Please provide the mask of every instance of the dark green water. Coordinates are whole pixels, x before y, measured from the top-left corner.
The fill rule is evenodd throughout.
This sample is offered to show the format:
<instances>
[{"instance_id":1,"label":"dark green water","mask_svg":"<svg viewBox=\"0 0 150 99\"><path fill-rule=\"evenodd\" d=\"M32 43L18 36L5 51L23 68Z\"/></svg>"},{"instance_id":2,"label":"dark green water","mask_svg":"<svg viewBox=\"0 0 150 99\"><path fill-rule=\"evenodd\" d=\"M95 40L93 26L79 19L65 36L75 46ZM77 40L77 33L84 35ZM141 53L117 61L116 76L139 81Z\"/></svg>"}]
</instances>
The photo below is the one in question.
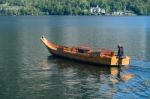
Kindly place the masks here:
<instances>
[{"instance_id":1,"label":"dark green water","mask_svg":"<svg viewBox=\"0 0 150 99\"><path fill-rule=\"evenodd\" d=\"M150 38L150 17L111 17L89 16L43 16L35 17L25 16L23 17L0 17L0 99L82 99L91 99L95 98L100 99L110 98L117 99L150 99ZM111 48L116 50L117 44L120 43L125 47L125 53L132 58L131 64L129 66L125 66L120 69L113 67L93 66L63 59L54 58L50 55L45 47L41 44L40 38L43 34L50 40L56 43L69 46L75 46L86 45L91 46L95 49L102 48ZM114 75L113 71L117 71L120 72ZM131 78L126 80L125 77ZM128 75L132 75L131 77Z\"/></svg>"}]
</instances>

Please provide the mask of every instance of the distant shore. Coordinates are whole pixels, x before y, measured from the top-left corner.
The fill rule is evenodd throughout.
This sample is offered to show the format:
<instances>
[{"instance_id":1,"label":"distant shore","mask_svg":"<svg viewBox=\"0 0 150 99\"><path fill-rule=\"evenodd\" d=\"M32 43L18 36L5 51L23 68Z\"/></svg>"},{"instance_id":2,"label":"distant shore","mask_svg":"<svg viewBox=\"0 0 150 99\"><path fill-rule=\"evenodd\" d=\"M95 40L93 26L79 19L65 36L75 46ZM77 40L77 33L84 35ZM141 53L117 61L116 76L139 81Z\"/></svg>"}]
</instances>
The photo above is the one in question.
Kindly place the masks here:
<instances>
[{"instance_id":1,"label":"distant shore","mask_svg":"<svg viewBox=\"0 0 150 99\"><path fill-rule=\"evenodd\" d=\"M131 0L133 1L125 0L116 1L106 0L63 0L65 1L59 0L54 0L56 1L50 0L3 0L1 1L0 2L0 14L1 16L8 15L14 16L27 15L39 16L40 15L74 15L72 16L81 15L91 15L110 16L121 16L144 15L150 15L150 0Z\"/></svg>"}]
</instances>

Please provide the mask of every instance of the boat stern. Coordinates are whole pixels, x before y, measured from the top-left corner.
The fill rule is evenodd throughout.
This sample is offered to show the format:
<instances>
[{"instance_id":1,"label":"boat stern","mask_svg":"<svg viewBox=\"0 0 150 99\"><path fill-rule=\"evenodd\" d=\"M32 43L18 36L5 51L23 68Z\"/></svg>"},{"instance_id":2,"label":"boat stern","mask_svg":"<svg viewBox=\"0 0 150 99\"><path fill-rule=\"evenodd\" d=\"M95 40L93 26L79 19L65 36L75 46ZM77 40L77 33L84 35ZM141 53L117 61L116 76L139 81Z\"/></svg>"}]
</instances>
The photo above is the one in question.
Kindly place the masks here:
<instances>
[{"instance_id":1,"label":"boat stern","mask_svg":"<svg viewBox=\"0 0 150 99\"><path fill-rule=\"evenodd\" d=\"M124 56L121 61L121 65L129 65L130 61L130 57L128 56ZM119 65L119 58L117 56L113 56L111 59L111 65L115 65L113 66Z\"/></svg>"}]
</instances>

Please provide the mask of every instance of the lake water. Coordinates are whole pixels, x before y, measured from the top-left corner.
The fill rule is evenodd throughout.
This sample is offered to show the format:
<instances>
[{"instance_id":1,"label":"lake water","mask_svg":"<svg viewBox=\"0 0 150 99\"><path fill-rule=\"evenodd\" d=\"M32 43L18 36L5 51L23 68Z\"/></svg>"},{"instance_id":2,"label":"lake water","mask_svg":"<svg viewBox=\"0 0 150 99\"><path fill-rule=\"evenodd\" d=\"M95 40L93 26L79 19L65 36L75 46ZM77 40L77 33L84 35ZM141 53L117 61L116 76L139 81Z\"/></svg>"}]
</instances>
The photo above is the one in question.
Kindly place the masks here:
<instances>
[{"instance_id":1,"label":"lake water","mask_svg":"<svg viewBox=\"0 0 150 99\"><path fill-rule=\"evenodd\" d=\"M150 97L150 39L150 17L140 17L136 16L130 17L118 17L88 16L31 16L13 17L1 16L0 19L0 99L82 99L95 99L93 98L102 99L108 98L117 99L149 99ZM46 37L50 40L58 44L70 46L79 46L84 45L93 47L93 49L104 48L109 48L117 50L117 44L121 43L125 49L125 54L130 56L132 58L131 62L129 66L124 66L120 68L115 67L111 67L95 66L53 57L51 55L43 45L40 40L40 38L43 34Z\"/></svg>"}]
</instances>

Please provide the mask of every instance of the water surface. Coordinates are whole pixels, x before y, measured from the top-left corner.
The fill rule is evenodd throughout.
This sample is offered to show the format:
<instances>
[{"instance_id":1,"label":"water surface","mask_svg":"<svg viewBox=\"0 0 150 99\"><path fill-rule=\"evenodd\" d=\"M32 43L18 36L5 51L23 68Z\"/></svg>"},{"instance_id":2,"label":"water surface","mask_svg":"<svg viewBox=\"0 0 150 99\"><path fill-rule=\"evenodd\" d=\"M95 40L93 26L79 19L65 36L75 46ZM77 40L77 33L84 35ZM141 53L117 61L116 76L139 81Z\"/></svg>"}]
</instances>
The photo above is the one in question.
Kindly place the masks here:
<instances>
[{"instance_id":1,"label":"water surface","mask_svg":"<svg viewBox=\"0 0 150 99\"><path fill-rule=\"evenodd\" d=\"M150 51L150 40L147 38L150 38L150 17L139 17L135 16L131 17L112 17L90 16L42 16L36 17L32 16L14 17L8 17L0 17L0 78L0 99L55 99L82 98L87 99L98 98L112 98L116 99L120 98L129 99L146 99L150 98ZM99 48L111 48L117 51L117 44L121 43L125 49L125 53L130 56L132 60L130 65L119 68L112 67L94 66L90 65L53 57L48 52L46 48L41 44L40 38L43 34L50 40L56 43L69 46L78 46L85 45L93 47L95 50Z\"/></svg>"}]
</instances>

